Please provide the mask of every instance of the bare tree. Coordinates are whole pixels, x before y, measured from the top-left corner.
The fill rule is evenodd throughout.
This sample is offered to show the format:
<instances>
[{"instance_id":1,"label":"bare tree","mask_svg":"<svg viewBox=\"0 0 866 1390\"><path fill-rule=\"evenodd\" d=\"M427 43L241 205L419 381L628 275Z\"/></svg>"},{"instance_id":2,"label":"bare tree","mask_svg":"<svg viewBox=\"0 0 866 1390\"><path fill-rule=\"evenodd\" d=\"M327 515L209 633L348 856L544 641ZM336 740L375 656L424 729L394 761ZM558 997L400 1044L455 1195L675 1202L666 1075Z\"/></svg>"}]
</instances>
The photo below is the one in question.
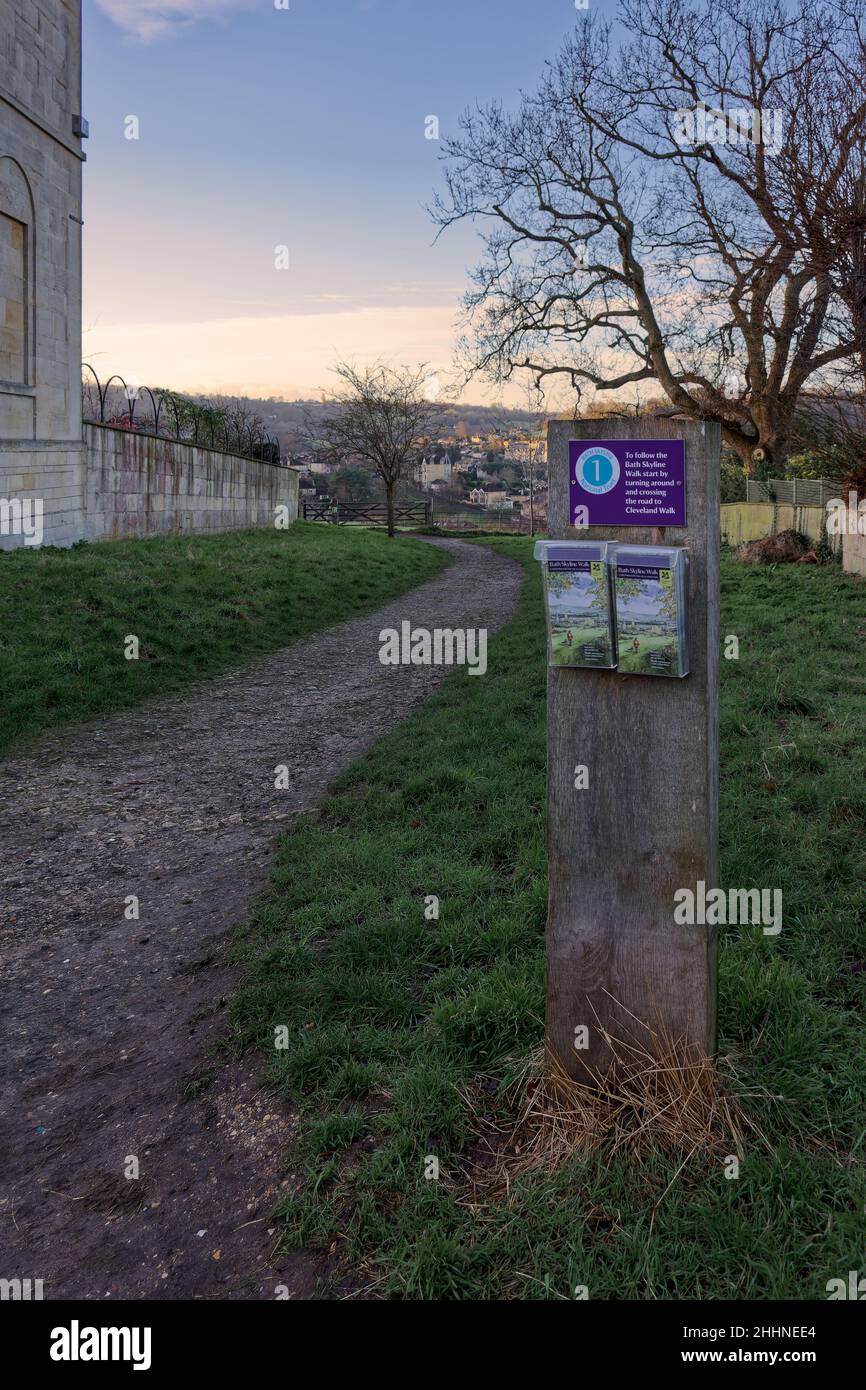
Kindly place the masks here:
<instances>
[{"instance_id":1,"label":"bare tree","mask_svg":"<svg viewBox=\"0 0 866 1390\"><path fill-rule=\"evenodd\" d=\"M758 449L766 462L785 457L794 410L807 384L826 388L859 354L850 296L844 290L843 190L860 169L866 111L866 62L860 28L862 0L713 0L621 0L616 26L593 16L581 23L513 116L496 104L465 113L460 135L443 143L447 191L433 206L441 228L466 217L481 222L486 251L467 299L469 369L503 382L524 368L539 382L563 373L578 393L588 386L602 392L657 382L678 412L716 422L747 468Z\"/></svg>"},{"instance_id":2,"label":"bare tree","mask_svg":"<svg viewBox=\"0 0 866 1390\"><path fill-rule=\"evenodd\" d=\"M861 0L840 0L839 9L859 47L859 53L837 52L843 46L835 43L832 64L806 66L790 78L800 111L801 137L807 142L808 156L796 169L786 167L782 172L794 213L817 264L823 264L836 293L848 308L854 330L857 354L845 376L854 379L855 390L862 393L866 379L866 146L862 121L866 104L863 59L863 8Z\"/></svg>"},{"instance_id":3,"label":"bare tree","mask_svg":"<svg viewBox=\"0 0 866 1390\"><path fill-rule=\"evenodd\" d=\"M813 455L823 477L838 482L840 494L847 498L849 490L866 497L866 398L862 395L843 396L838 393L813 394L803 401L794 418L791 435L793 449Z\"/></svg>"},{"instance_id":4,"label":"bare tree","mask_svg":"<svg viewBox=\"0 0 866 1390\"><path fill-rule=\"evenodd\" d=\"M425 366L391 368L377 364L364 369L340 362L335 370L343 385L331 401L335 409L321 424L320 429L332 452L343 460L359 459L373 465L383 482L386 494L388 534L394 536L394 493L396 484L405 473L407 465L430 434L440 407L429 396L430 374Z\"/></svg>"}]
</instances>

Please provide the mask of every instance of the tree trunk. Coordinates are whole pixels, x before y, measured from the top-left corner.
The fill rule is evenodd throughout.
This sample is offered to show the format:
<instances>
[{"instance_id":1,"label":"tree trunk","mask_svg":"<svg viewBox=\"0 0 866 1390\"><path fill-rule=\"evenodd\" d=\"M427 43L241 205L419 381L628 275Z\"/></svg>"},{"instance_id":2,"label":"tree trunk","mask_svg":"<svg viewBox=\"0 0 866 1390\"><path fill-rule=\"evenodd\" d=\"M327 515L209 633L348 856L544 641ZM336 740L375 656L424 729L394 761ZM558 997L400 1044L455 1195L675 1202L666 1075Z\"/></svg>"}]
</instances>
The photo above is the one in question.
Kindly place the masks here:
<instances>
[{"instance_id":1,"label":"tree trunk","mask_svg":"<svg viewBox=\"0 0 866 1390\"><path fill-rule=\"evenodd\" d=\"M741 463L747 477L753 477L755 469L755 463L752 457L754 448L757 447L757 442L744 444L739 441L731 444Z\"/></svg>"},{"instance_id":2,"label":"tree trunk","mask_svg":"<svg viewBox=\"0 0 866 1390\"><path fill-rule=\"evenodd\" d=\"M394 482L386 483L387 513L387 532L389 537L393 538L395 534L394 507Z\"/></svg>"},{"instance_id":3,"label":"tree trunk","mask_svg":"<svg viewBox=\"0 0 866 1390\"><path fill-rule=\"evenodd\" d=\"M784 455L784 445L777 439L758 438L744 443L738 440L731 445L737 454L748 477L763 479L774 476L777 463ZM758 460L753 456L759 448L763 451L764 458Z\"/></svg>"},{"instance_id":4,"label":"tree trunk","mask_svg":"<svg viewBox=\"0 0 866 1390\"><path fill-rule=\"evenodd\" d=\"M759 447L763 450L764 456L760 461L756 461L753 467L754 476L765 480L781 476L784 471L782 467L786 454L786 450L783 442L776 438L769 440L761 440Z\"/></svg>"}]
</instances>

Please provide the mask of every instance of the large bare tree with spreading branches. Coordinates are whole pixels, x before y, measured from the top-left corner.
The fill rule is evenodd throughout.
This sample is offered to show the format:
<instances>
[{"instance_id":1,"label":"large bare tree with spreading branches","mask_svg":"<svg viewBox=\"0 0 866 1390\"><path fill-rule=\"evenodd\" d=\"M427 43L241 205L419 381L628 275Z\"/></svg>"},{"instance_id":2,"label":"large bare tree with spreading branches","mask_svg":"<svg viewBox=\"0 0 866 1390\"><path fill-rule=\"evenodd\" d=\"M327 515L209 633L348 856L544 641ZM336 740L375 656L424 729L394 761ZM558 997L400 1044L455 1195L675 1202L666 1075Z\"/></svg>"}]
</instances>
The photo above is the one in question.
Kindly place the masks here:
<instances>
[{"instance_id":1,"label":"large bare tree with spreading branches","mask_svg":"<svg viewBox=\"0 0 866 1390\"><path fill-rule=\"evenodd\" d=\"M390 367L380 364L359 368L347 363L339 363L334 369L342 384L332 398L333 410L320 427L331 453L343 461L361 460L375 469L383 483L386 495L388 535L395 536L394 495L397 482L405 475L409 463L430 435L440 408L433 395L433 377L427 367Z\"/></svg>"},{"instance_id":2,"label":"large bare tree with spreading branches","mask_svg":"<svg viewBox=\"0 0 866 1390\"><path fill-rule=\"evenodd\" d=\"M657 383L675 408L695 418L715 420L748 469L754 456L780 462L789 447L792 418L804 393L837 382L865 348L852 317L858 294L849 272L863 240L862 202L852 211L847 190L860 186L866 113L866 67L861 0L712 0L621 0L617 21L586 17L512 115L496 104L466 112L459 135L444 142L446 188L432 210L441 228L466 217L480 222L486 250L466 302L469 322L464 343L469 369L501 382L524 369L540 383L563 373L578 391L643 390L642 383Z\"/></svg>"}]
</instances>

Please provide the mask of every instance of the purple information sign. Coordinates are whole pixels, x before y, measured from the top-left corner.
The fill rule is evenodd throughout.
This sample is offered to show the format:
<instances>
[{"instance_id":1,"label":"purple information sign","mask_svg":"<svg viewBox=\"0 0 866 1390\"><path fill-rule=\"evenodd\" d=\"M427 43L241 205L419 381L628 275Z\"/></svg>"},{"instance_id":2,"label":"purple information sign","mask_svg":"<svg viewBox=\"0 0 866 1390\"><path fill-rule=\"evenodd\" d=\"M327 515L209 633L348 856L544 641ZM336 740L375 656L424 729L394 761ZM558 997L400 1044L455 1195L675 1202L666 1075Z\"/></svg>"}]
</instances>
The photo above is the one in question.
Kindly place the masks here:
<instances>
[{"instance_id":1,"label":"purple information sign","mask_svg":"<svg viewBox=\"0 0 866 1390\"><path fill-rule=\"evenodd\" d=\"M625 441L569 441L569 490L571 525L661 526L684 526L686 522L685 475L685 445L683 440L629 440Z\"/></svg>"}]
</instances>

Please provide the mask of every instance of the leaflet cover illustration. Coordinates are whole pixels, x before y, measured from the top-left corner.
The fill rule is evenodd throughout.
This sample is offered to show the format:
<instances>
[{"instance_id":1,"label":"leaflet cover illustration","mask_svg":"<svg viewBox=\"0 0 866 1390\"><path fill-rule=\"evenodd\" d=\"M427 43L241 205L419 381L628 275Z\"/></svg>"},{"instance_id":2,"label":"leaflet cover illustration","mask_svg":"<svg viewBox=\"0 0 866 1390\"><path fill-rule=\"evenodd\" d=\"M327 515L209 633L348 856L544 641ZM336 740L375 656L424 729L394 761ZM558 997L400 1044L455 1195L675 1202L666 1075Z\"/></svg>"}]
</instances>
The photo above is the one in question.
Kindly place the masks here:
<instances>
[{"instance_id":1,"label":"leaflet cover illustration","mask_svg":"<svg viewBox=\"0 0 866 1390\"><path fill-rule=\"evenodd\" d=\"M609 556L613 547L607 542L540 541L536 544L535 556L542 561L547 619L549 664L553 666L612 668L616 665L610 582Z\"/></svg>"},{"instance_id":2,"label":"leaflet cover illustration","mask_svg":"<svg viewBox=\"0 0 866 1390\"><path fill-rule=\"evenodd\" d=\"M689 673L686 634L686 593L687 553L681 548L666 548L617 545L614 549L613 566L618 664L620 673L662 676L679 678Z\"/></svg>"}]
</instances>

